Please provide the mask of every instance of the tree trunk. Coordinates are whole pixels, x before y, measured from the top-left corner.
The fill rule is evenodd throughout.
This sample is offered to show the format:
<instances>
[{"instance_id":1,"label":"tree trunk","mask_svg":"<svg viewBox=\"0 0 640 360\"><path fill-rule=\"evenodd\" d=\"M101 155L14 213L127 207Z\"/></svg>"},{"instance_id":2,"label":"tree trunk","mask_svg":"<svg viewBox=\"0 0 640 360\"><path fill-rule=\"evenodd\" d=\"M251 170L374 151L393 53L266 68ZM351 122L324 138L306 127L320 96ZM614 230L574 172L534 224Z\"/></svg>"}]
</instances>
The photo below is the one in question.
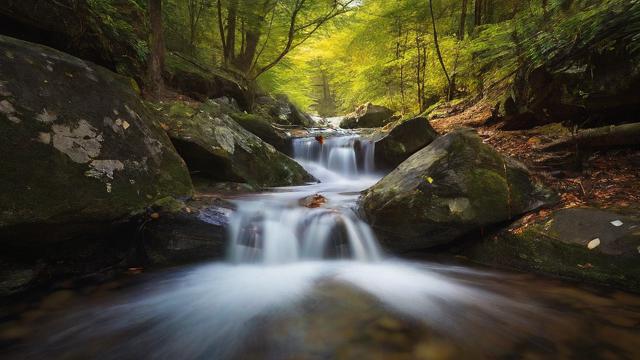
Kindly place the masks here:
<instances>
[{"instance_id":1,"label":"tree trunk","mask_svg":"<svg viewBox=\"0 0 640 360\"><path fill-rule=\"evenodd\" d=\"M260 31L246 30L244 37L244 47L243 51L236 59L234 63L235 67L240 70L246 74L248 74L251 69L254 59L256 55L257 49L261 35Z\"/></svg>"},{"instance_id":2,"label":"tree trunk","mask_svg":"<svg viewBox=\"0 0 640 360\"><path fill-rule=\"evenodd\" d=\"M430 11L432 20L433 30L434 44L438 58L445 76L447 81L449 91L448 89L447 100L450 101L453 95L451 90L451 86L452 82L450 77L447 71L440 49L438 40L438 36L436 27L435 16L433 12L432 0L429 0Z\"/></svg>"},{"instance_id":3,"label":"tree trunk","mask_svg":"<svg viewBox=\"0 0 640 360\"><path fill-rule=\"evenodd\" d=\"M148 63L148 93L151 97L156 98L160 96L164 88L162 74L164 67L165 49L163 29L162 18L162 0L148 0L148 9L151 28L150 41L150 55Z\"/></svg>"},{"instance_id":4,"label":"tree trunk","mask_svg":"<svg viewBox=\"0 0 640 360\"><path fill-rule=\"evenodd\" d=\"M462 6L461 13L459 30L458 35L458 40L464 40L465 34L465 28L466 22L467 10L468 0L462 0Z\"/></svg>"},{"instance_id":5,"label":"tree trunk","mask_svg":"<svg viewBox=\"0 0 640 360\"><path fill-rule=\"evenodd\" d=\"M475 0L474 15L474 26L478 26L483 24L482 21L482 11L484 7L483 4L484 0Z\"/></svg>"},{"instance_id":6,"label":"tree trunk","mask_svg":"<svg viewBox=\"0 0 640 360\"><path fill-rule=\"evenodd\" d=\"M236 27L237 19L238 0L231 0L229 5L227 17L227 24L224 54L225 54L225 64L232 64L235 58Z\"/></svg>"},{"instance_id":7,"label":"tree trunk","mask_svg":"<svg viewBox=\"0 0 640 360\"><path fill-rule=\"evenodd\" d=\"M542 147L545 150L558 150L570 148L576 146L580 148L595 149L604 149L631 146L640 146L640 123L633 123L614 126L608 126L590 129L586 129L578 132L574 135L557 141Z\"/></svg>"}]
</instances>

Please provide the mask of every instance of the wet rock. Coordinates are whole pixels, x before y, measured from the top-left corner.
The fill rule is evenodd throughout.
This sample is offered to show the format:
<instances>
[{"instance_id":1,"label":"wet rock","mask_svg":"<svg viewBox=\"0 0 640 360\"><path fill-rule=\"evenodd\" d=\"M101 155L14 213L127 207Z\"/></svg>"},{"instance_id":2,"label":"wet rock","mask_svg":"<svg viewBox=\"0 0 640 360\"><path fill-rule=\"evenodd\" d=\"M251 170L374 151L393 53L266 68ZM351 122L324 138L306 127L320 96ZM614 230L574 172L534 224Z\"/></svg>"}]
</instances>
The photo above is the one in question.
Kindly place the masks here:
<instances>
[{"instance_id":1,"label":"wet rock","mask_svg":"<svg viewBox=\"0 0 640 360\"><path fill-rule=\"evenodd\" d=\"M358 128L366 128L381 127L390 121L393 115L393 111L383 106L375 105L368 103L357 108L354 113L347 115L341 122L339 127L347 129Z\"/></svg>"},{"instance_id":2,"label":"wet rock","mask_svg":"<svg viewBox=\"0 0 640 360\"><path fill-rule=\"evenodd\" d=\"M431 126L426 118L418 117L399 124L393 128L385 135L380 139L375 142L375 159L376 167L388 169L393 169L413 154L431 143L439 135Z\"/></svg>"},{"instance_id":3,"label":"wet rock","mask_svg":"<svg viewBox=\"0 0 640 360\"><path fill-rule=\"evenodd\" d=\"M299 185L315 180L299 164L242 127L227 114L221 105L213 101L200 104L178 102L161 104L161 111L166 117L165 121L169 135L177 150L185 160L192 174L221 182L243 182L257 187Z\"/></svg>"},{"instance_id":4,"label":"wet rock","mask_svg":"<svg viewBox=\"0 0 640 360\"><path fill-rule=\"evenodd\" d=\"M398 251L425 249L438 245L450 243L464 236L488 226L513 219L519 215L551 203L555 196L534 180L523 165L500 154L484 143L476 133L469 129L461 129L438 138L429 145L413 155L375 185L365 191L360 203L361 212L378 234L384 245Z\"/></svg>"},{"instance_id":5,"label":"wet rock","mask_svg":"<svg viewBox=\"0 0 640 360\"><path fill-rule=\"evenodd\" d=\"M538 272L554 276L610 286L614 286L631 291L640 291L640 213L623 214L606 210L591 208L573 208L556 211L526 226L518 222L503 230L464 250L464 254L473 260L491 265Z\"/></svg>"},{"instance_id":6,"label":"wet rock","mask_svg":"<svg viewBox=\"0 0 640 360\"><path fill-rule=\"evenodd\" d=\"M35 243L48 243L102 231L104 227L142 211L160 198L191 196L192 187L187 168L163 130L132 89L127 79L96 65L46 47L0 36L0 73L2 93L0 103L4 104L0 113L0 146L3 168L0 174L0 230L2 242L15 242L24 237Z\"/></svg>"},{"instance_id":7,"label":"wet rock","mask_svg":"<svg viewBox=\"0 0 640 360\"><path fill-rule=\"evenodd\" d=\"M309 208L315 208L322 207L325 203L326 205L327 200L325 197L319 194L315 194L304 198L299 200L299 204L302 206Z\"/></svg>"},{"instance_id":8,"label":"wet rock","mask_svg":"<svg viewBox=\"0 0 640 360\"><path fill-rule=\"evenodd\" d=\"M161 212L161 216L145 223L143 233L144 252L150 265L163 266L223 258L225 253L226 247L227 230L230 216L234 210L233 206L229 203L214 197L201 196L196 200L188 201L181 210Z\"/></svg>"}]
</instances>

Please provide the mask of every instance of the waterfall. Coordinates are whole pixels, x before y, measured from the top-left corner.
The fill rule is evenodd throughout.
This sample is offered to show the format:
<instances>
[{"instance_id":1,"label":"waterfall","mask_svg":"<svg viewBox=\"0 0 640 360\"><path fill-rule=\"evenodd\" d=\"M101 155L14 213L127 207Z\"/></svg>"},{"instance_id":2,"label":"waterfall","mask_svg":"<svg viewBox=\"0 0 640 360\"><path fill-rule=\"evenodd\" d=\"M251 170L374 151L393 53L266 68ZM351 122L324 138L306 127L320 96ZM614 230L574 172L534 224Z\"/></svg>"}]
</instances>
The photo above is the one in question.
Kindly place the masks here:
<instances>
[{"instance_id":1,"label":"waterfall","mask_svg":"<svg viewBox=\"0 0 640 360\"><path fill-rule=\"evenodd\" d=\"M346 136L335 136L323 138L322 142L312 137L308 138L299 138L293 140L293 154L295 159L303 163L314 163L330 171L349 178L356 178L363 175L370 175L375 171L374 156L375 145L373 141L361 139L359 135L348 135Z\"/></svg>"},{"instance_id":2,"label":"waterfall","mask_svg":"<svg viewBox=\"0 0 640 360\"><path fill-rule=\"evenodd\" d=\"M374 144L355 135L331 137L319 140L313 137L293 140L294 159L304 165L313 175L322 180L322 184L307 186L288 192L271 193L261 197L236 200L237 210L230 223L230 234L229 260L238 263L254 263L279 264L307 260L334 259L351 259L361 261L373 261L381 259L381 251L369 226L357 217L352 207L353 201L346 205L344 199L354 200L358 192L369 185L360 179L372 176L374 169ZM300 199L319 194L328 202L323 207L309 208L300 205ZM347 196L340 194L352 190L353 195Z\"/></svg>"}]
</instances>

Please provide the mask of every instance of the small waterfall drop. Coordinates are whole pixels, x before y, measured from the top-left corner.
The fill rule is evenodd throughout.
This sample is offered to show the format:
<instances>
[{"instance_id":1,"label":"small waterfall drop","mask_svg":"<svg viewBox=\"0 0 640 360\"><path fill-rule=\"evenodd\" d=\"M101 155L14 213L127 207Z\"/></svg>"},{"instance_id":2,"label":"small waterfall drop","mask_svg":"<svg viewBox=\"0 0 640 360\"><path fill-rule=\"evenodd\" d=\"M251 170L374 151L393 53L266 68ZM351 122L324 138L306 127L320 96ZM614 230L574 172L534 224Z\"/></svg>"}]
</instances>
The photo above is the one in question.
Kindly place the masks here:
<instances>
[{"instance_id":1,"label":"small waterfall drop","mask_svg":"<svg viewBox=\"0 0 640 360\"><path fill-rule=\"evenodd\" d=\"M351 259L361 261L373 261L381 259L381 252L374 235L369 226L357 217L352 207L357 194L375 181L373 160L374 144L355 135L348 135L317 139L313 137L295 139L293 143L294 159L302 164L323 183L298 188L292 187L290 192L268 193L258 199L254 197L248 200L240 199L236 201L238 209L231 222L230 235L229 259L236 263L254 263L279 264L307 260L336 259ZM321 195L326 202L322 207L308 208L299 204L302 198Z\"/></svg>"}]
</instances>

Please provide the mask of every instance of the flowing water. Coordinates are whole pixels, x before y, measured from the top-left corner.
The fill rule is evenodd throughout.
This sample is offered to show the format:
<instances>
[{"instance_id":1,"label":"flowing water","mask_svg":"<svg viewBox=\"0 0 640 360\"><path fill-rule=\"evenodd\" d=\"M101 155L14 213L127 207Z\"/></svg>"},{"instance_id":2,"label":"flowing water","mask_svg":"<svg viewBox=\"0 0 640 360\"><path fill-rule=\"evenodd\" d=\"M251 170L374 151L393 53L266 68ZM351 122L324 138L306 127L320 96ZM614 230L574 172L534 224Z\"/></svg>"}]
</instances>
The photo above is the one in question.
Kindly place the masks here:
<instances>
[{"instance_id":1,"label":"flowing water","mask_svg":"<svg viewBox=\"0 0 640 360\"><path fill-rule=\"evenodd\" d=\"M537 276L490 271L451 263L400 260L383 253L369 227L357 217L354 208L360 191L374 184L382 175L374 173L373 145L353 134L324 139L323 144L310 137L294 140L294 157L322 182L317 184L277 189L268 192L233 199L237 207L230 224L228 257L225 261L146 274L84 290L61 290L23 308L21 313L0 327L0 345L7 345L6 358L136 359L145 358L176 359L378 359L543 358L640 358L640 297L621 292L587 289ZM322 195L312 207L301 206L301 199Z\"/></svg>"}]
</instances>

